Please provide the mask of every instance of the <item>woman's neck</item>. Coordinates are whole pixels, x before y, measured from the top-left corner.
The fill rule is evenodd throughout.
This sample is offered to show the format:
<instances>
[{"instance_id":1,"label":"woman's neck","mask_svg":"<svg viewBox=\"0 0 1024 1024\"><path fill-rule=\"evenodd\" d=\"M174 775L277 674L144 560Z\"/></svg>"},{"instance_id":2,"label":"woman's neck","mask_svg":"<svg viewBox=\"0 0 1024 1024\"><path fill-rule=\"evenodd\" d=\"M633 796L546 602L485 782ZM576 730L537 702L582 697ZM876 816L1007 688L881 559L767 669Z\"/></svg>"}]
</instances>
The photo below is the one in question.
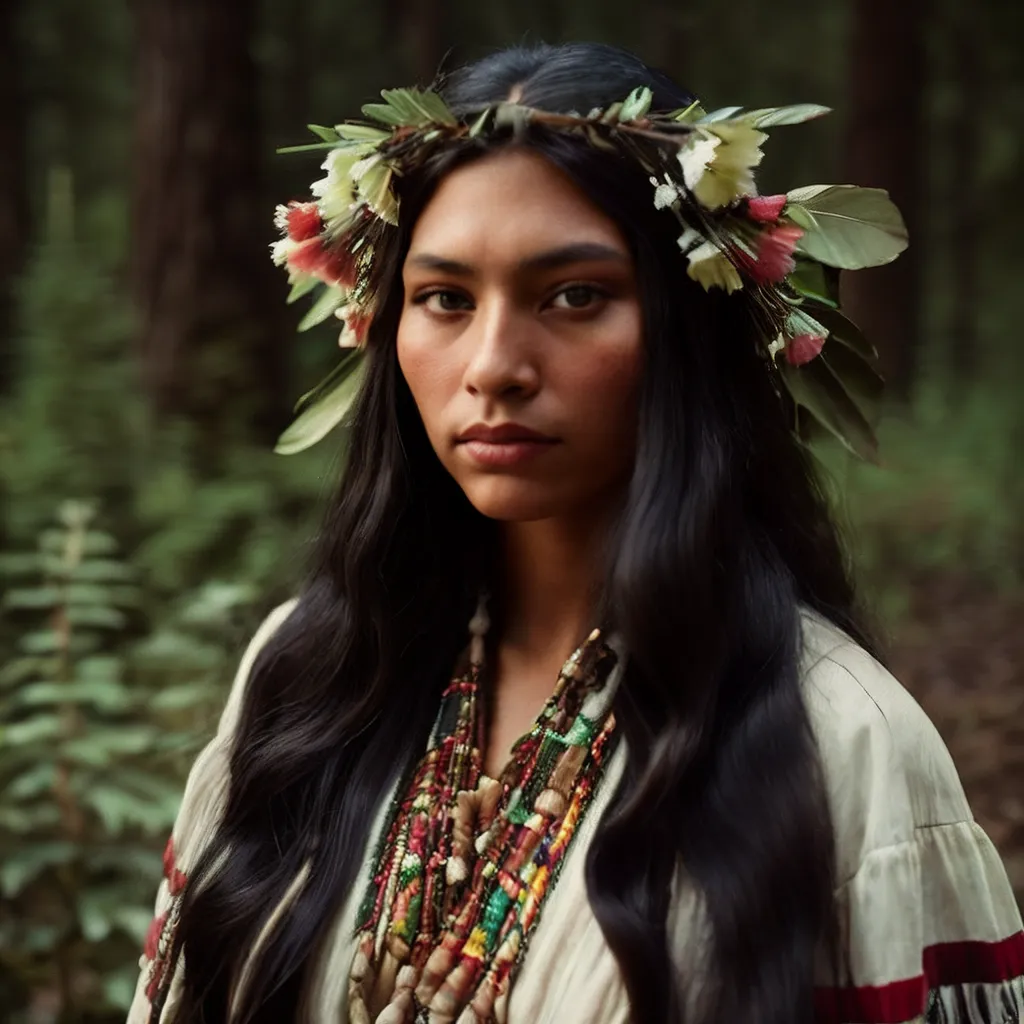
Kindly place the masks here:
<instances>
[{"instance_id":1,"label":"woman's neck","mask_svg":"<svg viewBox=\"0 0 1024 1024\"><path fill-rule=\"evenodd\" d=\"M601 581L606 523L602 521L551 520L503 524L501 602L502 609L500 643L503 649L527 660L543 660L567 656L595 626L595 596Z\"/></svg>"}]
</instances>

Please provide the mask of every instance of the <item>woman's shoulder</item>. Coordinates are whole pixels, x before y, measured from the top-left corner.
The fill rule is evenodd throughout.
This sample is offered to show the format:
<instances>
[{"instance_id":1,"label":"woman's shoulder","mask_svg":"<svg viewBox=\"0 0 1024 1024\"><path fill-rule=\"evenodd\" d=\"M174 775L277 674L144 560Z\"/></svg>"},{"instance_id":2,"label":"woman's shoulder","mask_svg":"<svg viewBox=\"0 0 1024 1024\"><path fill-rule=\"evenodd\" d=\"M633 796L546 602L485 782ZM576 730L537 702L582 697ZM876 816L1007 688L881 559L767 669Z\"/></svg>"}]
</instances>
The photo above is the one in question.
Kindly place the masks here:
<instances>
[{"instance_id":1,"label":"woman's shoulder","mask_svg":"<svg viewBox=\"0 0 1024 1024\"><path fill-rule=\"evenodd\" d=\"M804 611L802 618L803 646L803 692L820 750L840 845L840 874L844 867L854 870L868 852L912 840L919 829L974 820L951 756L931 720L904 686L875 658L832 623L814 612Z\"/></svg>"}]
</instances>

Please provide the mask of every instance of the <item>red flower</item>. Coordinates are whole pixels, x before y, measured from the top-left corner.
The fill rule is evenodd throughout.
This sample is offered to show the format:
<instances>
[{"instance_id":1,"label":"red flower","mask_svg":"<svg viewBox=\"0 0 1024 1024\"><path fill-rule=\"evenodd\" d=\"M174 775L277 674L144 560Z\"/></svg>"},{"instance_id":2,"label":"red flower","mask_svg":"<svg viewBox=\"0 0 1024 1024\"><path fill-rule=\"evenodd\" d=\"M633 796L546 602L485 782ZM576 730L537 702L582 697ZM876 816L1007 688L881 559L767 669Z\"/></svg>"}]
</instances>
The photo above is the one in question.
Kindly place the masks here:
<instances>
[{"instance_id":1,"label":"red flower","mask_svg":"<svg viewBox=\"0 0 1024 1024\"><path fill-rule=\"evenodd\" d=\"M752 220L762 223L776 223L787 201L787 195L774 195L772 196L756 196L748 199L748 212Z\"/></svg>"},{"instance_id":2,"label":"red flower","mask_svg":"<svg viewBox=\"0 0 1024 1024\"><path fill-rule=\"evenodd\" d=\"M805 364L817 357L823 348L826 338L811 334L802 334L788 339L784 352L786 359L791 365L798 366Z\"/></svg>"},{"instance_id":3,"label":"red flower","mask_svg":"<svg viewBox=\"0 0 1024 1024\"><path fill-rule=\"evenodd\" d=\"M292 201L288 206L286 216L286 224L288 237L294 241L301 242L318 236L323 228L320 212L316 203Z\"/></svg>"},{"instance_id":4,"label":"red flower","mask_svg":"<svg viewBox=\"0 0 1024 1024\"><path fill-rule=\"evenodd\" d=\"M347 248L343 245L325 246L320 236L314 236L299 243L287 256L287 262L290 268L300 272L310 274L329 284L337 284L345 288L350 288L355 284L356 274L355 264Z\"/></svg>"},{"instance_id":5,"label":"red flower","mask_svg":"<svg viewBox=\"0 0 1024 1024\"><path fill-rule=\"evenodd\" d=\"M154 918L149 927L145 939L143 950L147 959L152 960L156 959L158 951L160 937L167 920L167 914L165 913Z\"/></svg>"},{"instance_id":6,"label":"red flower","mask_svg":"<svg viewBox=\"0 0 1024 1024\"><path fill-rule=\"evenodd\" d=\"M756 259L752 260L748 257L742 260L745 269L758 284L778 283L794 270L795 264L792 256L796 243L803 234L802 229L791 225L776 225L761 233L758 242Z\"/></svg>"},{"instance_id":7,"label":"red flower","mask_svg":"<svg viewBox=\"0 0 1024 1024\"><path fill-rule=\"evenodd\" d=\"M345 334L351 333L355 340L356 346L361 347L365 341L366 335L372 320L372 313L357 308L347 309L343 318L346 328ZM344 334L343 336L343 344L348 344Z\"/></svg>"}]
</instances>

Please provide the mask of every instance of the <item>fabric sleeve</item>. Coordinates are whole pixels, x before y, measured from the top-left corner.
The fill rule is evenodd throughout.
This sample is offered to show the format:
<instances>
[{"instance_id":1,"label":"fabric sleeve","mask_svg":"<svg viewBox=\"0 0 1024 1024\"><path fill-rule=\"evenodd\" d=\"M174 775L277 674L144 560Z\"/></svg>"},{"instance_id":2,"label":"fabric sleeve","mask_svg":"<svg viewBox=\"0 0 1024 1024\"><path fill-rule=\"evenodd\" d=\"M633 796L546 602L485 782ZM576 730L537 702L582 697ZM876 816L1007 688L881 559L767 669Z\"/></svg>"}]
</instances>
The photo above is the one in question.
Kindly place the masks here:
<instances>
[{"instance_id":1,"label":"fabric sleeve","mask_svg":"<svg viewBox=\"0 0 1024 1024\"><path fill-rule=\"evenodd\" d=\"M842 966L852 983L841 988L822 988L817 991L817 1019L824 1024L902 1024L909 1021L937 1024L1017 1024L1024 1019L1024 934L1014 896L999 857L987 835L974 820L918 828L912 840L872 851L837 894L847 962Z\"/></svg>"},{"instance_id":2,"label":"fabric sleeve","mask_svg":"<svg viewBox=\"0 0 1024 1024\"><path fill-rule=\"evenodd\" d=\"M181 983L180 969L168 976L166 959L173 941L181 895L189 873L216 828L222 814L227 793L231 747L249 674L259 652L293 610L297 602L292 600L275 608L263 621L249 643L241 659L215 735L198 755L189 773L181 805L163 855L163 877L157 891L154 915L139 964L140 974L126 1024L158 1024L177 1001Z\"/></svg>"}]
</instances>

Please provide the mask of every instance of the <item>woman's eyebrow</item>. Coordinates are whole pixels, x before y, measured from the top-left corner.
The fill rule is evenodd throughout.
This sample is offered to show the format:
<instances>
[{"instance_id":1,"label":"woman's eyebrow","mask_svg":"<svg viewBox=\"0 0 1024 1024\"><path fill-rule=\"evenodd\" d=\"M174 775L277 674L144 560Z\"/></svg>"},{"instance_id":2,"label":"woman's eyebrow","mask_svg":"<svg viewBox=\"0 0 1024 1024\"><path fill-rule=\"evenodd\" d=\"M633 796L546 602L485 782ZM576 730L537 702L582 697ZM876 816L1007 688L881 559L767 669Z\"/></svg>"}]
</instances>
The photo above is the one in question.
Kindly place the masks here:
<instances>
[{"instance_id":1,"label":"woman's eyebrow","mask_svg":"<svg viewBox=\"0 0 1024 1024\"><path fill-rule=\"evenodd\" d=\"M518 269L523 271L549 270L575 263L593 261L613 261L619 263L629 263L629 256L620 249L603 243L591 242L580 242L558 247L529 256L519 262ZM446 257L424 252L411 254L406 261L413 266L455 276L469 277L475 273L471 265Z\"/></svg>"}]
</instances>

